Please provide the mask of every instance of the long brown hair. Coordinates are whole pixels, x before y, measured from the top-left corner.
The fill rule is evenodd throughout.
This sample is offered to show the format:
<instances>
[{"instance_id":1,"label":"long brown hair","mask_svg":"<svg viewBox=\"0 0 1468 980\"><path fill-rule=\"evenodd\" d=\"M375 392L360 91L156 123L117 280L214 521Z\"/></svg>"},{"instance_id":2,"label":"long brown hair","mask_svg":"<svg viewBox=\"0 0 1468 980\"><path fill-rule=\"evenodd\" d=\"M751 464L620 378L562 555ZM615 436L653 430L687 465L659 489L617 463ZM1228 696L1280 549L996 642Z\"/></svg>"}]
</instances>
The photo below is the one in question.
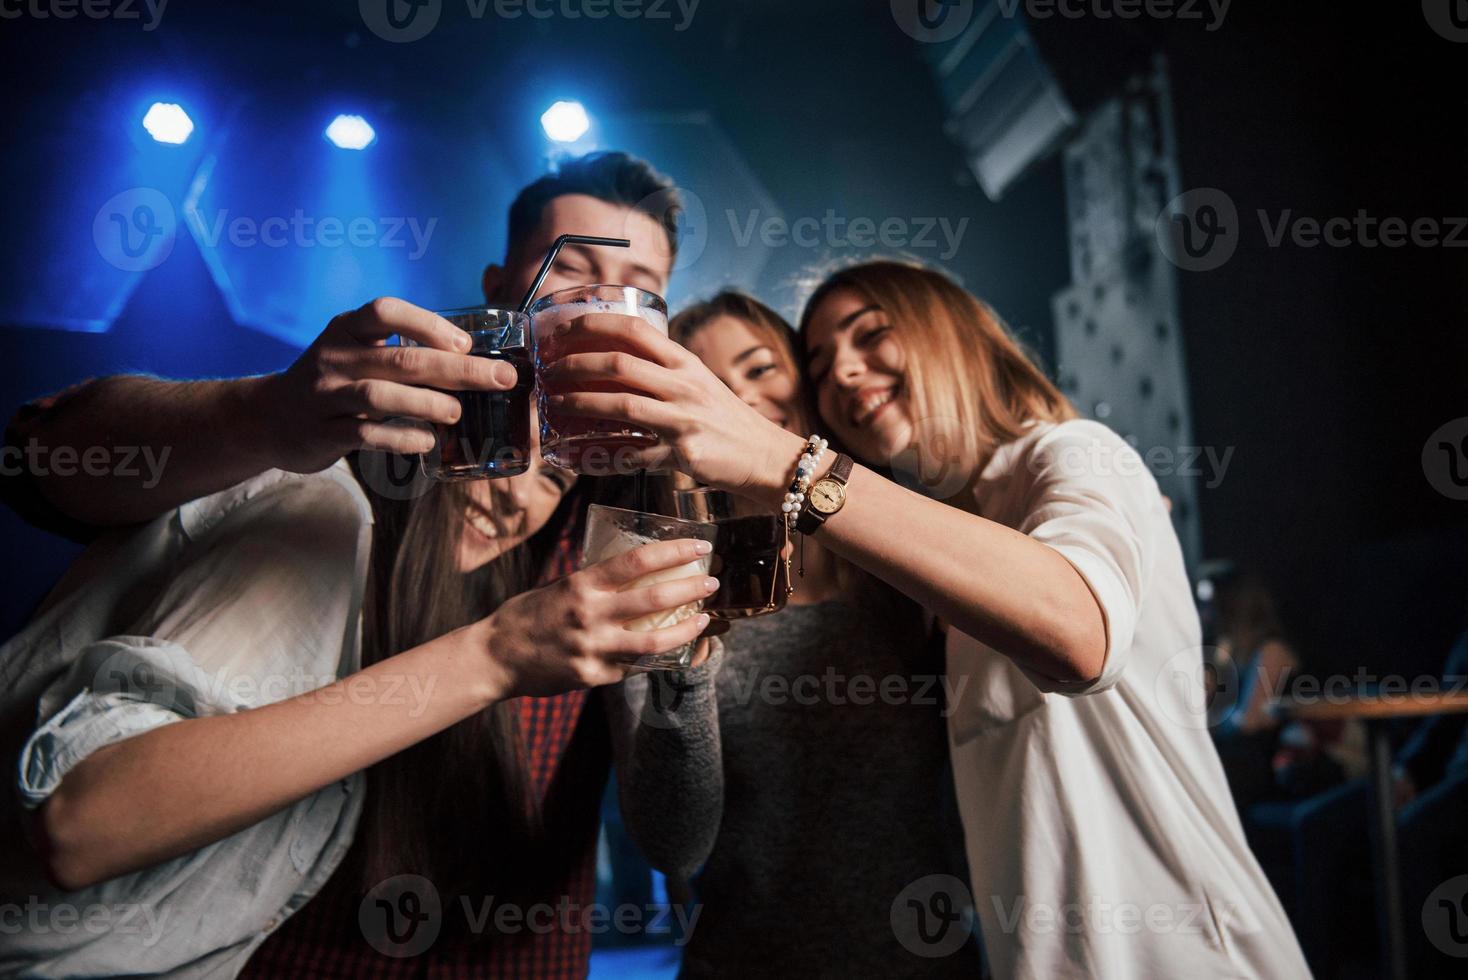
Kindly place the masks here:
<instances>
[{"instance_id":1,"label":"long brown hair","mask_svg":"<svg viewBox=\"0 0 1468 980\"><path fill-rule=\"evenodd\" d=\"M445 895L518 893L527 880L530 857L538 848L542 833L514 702L502 701L368 768L367 792L356 854L361 888L366 890L397 874L425 875ZM368 492L374 515L373 541L363 617L362 665L376 663L489 615L504 601L533 586L542 561L576 510L577 488L568 492L550 521L528 543L512 549L474 572L461 573L456 560L468 497L460 484L420 483L406 496ZM363 485L360 455L350 461Z\"/></svg>"},{"instance_id":2,"label":"long brown hair","mask_svg":"<svg viewBox=\"0 0 1468 980\"><path fill-rule=\"evenodd\" d=\"M836 290L850 290L885 313L906 350L906 389L915 425L930 428L918 434L929 448L940 448L961 473L971 475L979 472L997 447L1020 436L1028 422L1043 421L1059 422L1077 417L1074 408L1037 365L1036 361L990 307L940 272L915 263L884 259L849 266L828 276L811 294L802 313L801 332L804 336L813 312Z\"/></svg>"}]
</instances>

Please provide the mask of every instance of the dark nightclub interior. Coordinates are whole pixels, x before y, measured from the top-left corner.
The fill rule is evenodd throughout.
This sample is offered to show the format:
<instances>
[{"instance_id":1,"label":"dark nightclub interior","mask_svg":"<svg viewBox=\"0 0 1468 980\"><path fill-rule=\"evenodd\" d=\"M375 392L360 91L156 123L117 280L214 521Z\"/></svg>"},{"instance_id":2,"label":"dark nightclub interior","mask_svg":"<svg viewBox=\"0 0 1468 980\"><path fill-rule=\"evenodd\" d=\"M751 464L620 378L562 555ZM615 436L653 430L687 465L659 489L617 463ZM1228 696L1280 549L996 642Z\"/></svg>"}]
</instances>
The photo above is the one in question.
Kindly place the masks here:
<instances>
[{"instance_id":1,"label":"dark nightclub interior","mask_svg":"<svg viewBox=\"0 0 1468 980\"><path fill-rule=\"evenodd\" d=\"M1200 619L1207 676L1249 687L1244 636L1290 650L1292 690L1269 703L1258 726L1207 719L1249 847L1318 978L1459 976L1468 958L1468 733L1468 633L1468 149L1459 141L1468 68L1468 8L1459 0L1363 5L1164 0L516 0L336 0L250 3L0 0L7 90L0 273L0 397L6 417L81 380L125 373L191 380L259 375L287 369L338 314L386 295L435 311L481 303L481 271L507 255L506 210L520 188L579 154L617 149L648 160L675 183L684 203L666 300L672 314L727 288L746 291L798 326L813 287L842 264L892 255L941 270L992 307L1082 417L1103 423L1135 448L1165 496ZM5 506L0 623L7 638L21 632L85 545ZM603 803L595 892L603 906L696 907L701 891L639 851L610 792ZM977 891L965 950L918 953L909 975L1166 977L1166 957L1025 968L997 950ZM684 950L677 928L598 931L588 969L593 977L675 976ZM0 974L82 975L3 948L19 940L1 919ZM4 481L30 480L38 464L8 432ZM833 976L860 970L825 932L814 934ZM745 975L704 958L683 962L684 975ZM890 844L877 837L843 842L852 863ZM1417 700L1399 712L1381 708L1394 682ZM741 936L757 951L766 934L755 915ZM1275 976L1266 957L1228 975ZM771 952L765 976L798 972ZM990 805L1015 809L1002 782ZM1309 690L1338 695L1309 709Z\"/></svg>"}]
</instances>

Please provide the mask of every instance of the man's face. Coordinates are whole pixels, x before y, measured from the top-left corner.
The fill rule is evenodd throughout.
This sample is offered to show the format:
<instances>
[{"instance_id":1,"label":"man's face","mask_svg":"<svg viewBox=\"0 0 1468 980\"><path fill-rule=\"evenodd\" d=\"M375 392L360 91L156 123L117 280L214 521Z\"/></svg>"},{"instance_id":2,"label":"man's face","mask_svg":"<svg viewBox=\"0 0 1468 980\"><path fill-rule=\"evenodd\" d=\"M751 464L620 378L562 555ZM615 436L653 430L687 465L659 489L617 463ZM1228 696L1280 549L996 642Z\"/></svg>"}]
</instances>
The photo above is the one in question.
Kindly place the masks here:
<instances>
[{"instance_id":1,"label":"man's face","mask_svg":"<svg viewBox=\"0 0 1468 980\"><path fill-rule=\"evenodd\" d=\"M560 252L535 298L567 287L603 283L632 286L665 296L673 260L664 228L648 214L582 194L566 194L553 199L544 207L538 227L509 257L505 266L492 265L485 270L483 288L489 305L517 303L529 287L551 245L563 233L629 239L632 245L626 248L568 244Z\"/></svg>"}]
</instances>

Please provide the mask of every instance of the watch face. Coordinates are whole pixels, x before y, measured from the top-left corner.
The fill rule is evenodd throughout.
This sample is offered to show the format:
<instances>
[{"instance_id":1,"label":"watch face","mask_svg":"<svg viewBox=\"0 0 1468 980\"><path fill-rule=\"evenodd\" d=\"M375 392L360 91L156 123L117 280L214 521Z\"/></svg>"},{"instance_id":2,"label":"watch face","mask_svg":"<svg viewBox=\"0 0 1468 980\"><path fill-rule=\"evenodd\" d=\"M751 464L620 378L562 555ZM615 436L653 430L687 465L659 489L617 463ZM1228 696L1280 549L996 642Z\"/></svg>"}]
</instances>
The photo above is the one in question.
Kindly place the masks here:
<instances>
[{"instance_id":1,"label":"watch face","mask_svg":"<svg viewBox=\"0 0 1468 980\"><path fill-rule=\"evenodd\" d=\"M824 514L833 514L841 508L845 499L845 486L834 480L824 479L814 484L809 493L809 498L812 508Z\"/></svg>"}]
</instances>

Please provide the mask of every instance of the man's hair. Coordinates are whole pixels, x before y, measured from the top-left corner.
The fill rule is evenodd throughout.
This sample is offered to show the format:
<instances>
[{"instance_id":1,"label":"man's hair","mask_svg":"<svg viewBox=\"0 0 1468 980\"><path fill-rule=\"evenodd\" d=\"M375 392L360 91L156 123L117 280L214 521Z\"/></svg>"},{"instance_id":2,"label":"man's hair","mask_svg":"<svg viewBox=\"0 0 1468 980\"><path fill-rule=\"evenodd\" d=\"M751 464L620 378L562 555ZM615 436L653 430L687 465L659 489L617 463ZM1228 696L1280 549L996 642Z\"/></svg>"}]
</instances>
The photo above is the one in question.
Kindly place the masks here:
<instances>
[{"instance_id":1,"label":"man's hair","mask_svg":"<svg viewBox=\"0 0 1468 980\"><path fill-rule=\"evenodd\" d=\"M534 232L549 201L564 195L581 194L647 214L661 225L667 235L671 257L676 258L678 220L682 210L682 200L675 183L643 160L620 151L608 151L588 154L562 161L556 169L523 188L509 209L507 254L513 254Z\"/></svg>"}]
</instances>

